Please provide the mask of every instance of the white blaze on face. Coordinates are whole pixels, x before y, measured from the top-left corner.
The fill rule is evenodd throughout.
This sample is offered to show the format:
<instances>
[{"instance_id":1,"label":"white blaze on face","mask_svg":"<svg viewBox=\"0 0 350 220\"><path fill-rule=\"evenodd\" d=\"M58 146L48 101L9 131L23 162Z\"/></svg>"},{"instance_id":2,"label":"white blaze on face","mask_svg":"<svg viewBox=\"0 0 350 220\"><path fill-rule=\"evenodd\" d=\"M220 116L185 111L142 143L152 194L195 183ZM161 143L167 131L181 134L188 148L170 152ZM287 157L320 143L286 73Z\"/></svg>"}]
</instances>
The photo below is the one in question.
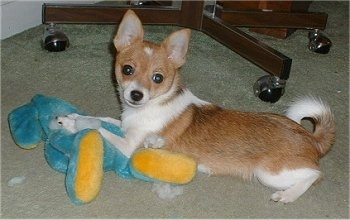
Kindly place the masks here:
<instances>
[{"instance_id":1,"label":"white blaze on face","mask_svg":"<svg viewBox=\"0 0 350 220\"><path fill-rule=\"evenodd\" d=\"M151 56L153 54L153 50L152 49L148 47L144 47L144 51L147 55Z\"/></svg>"}]
</instances>

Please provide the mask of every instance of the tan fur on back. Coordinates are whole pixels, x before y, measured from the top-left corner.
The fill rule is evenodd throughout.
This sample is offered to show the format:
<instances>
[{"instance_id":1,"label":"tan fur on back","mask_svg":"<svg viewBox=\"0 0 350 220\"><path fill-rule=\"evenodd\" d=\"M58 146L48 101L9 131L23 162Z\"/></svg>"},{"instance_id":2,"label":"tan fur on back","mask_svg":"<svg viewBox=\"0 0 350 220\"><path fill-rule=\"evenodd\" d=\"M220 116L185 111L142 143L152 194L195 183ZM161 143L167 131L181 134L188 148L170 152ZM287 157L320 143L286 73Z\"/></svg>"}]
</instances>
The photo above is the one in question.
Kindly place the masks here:
<instances>
[{"instance_id":1,"label":"tan fur on back","mask_svg":"<svg viewBox=\"0 0 350 220\"><path fill-rule=\"evenodd\" d=\"M272 172L277 172L284 168L292 168L308 167L317 169L319 156L312 136L302 126L283 116L267 113L254 113L236 112L222 109L213 105L202 107L191 106L177 119L167 126L162 135L166 138L167 143L166 148L174 151L186 153L195 158L201 163L208 165L215 175L232 174L242 175L245 178L250 178L255 167L259 165Z\"/></svg>"}]
</instances>

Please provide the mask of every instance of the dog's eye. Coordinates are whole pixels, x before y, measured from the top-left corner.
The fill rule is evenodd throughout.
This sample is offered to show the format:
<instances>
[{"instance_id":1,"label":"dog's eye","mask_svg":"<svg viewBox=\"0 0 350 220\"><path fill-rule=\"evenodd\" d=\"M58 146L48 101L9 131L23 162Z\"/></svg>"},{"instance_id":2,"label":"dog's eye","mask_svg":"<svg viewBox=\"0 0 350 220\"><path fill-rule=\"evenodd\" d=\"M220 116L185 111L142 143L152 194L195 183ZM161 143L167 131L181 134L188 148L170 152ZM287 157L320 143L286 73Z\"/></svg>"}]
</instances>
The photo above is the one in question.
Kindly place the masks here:
<instances>
[{"instance_id":1,"label":"dog's eye","mask_svg":"<svg viewBox=\"0 0 350 220\"><path fill-rule=\"evenodd\" d=\"M163 75L162 75L158 73L157 73L153 75L152 78L153 81L158 84L163 82Z\"/></svg>"},{"instance_id":2,"label":"dog's eye","mask_svg":"<svg viewBox=\"0 0 350 220\"><path fill-rule=\"evenodd\" d=\"M122 70L123 74L128 75L132 75L134 72L134 68L132 66L128 65L124 65Z\"/></svg>"}]
</instances>

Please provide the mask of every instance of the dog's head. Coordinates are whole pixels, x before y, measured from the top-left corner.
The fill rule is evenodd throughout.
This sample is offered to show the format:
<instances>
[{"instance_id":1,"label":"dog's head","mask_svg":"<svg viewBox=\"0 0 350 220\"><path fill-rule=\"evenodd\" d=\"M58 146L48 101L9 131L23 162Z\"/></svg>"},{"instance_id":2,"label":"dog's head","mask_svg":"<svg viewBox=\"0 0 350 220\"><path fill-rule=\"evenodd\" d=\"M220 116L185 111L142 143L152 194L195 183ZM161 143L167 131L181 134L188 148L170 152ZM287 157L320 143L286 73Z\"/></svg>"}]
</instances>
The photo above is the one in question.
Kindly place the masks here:
<instances>
[{"instance_id":1,"label":"dog's head","mask_svg":"<svg viewBox=\"0 0 350 220\"><path fill-rule=\"evenodd\" d=\"M118 53L117 54L115 70L116 78L118 83L121 99L127 105L133 107L141 107L151 102L164 102L172 96L179 88L179 79L178 70L185 62L191 33L190 29L183 29L172 33L160 44L158 44L144 40L144 31L141 22L137 16L132 10L128 10L124 16L119 26L117 33L113 41Z\"/></svg>"}]
</instances>

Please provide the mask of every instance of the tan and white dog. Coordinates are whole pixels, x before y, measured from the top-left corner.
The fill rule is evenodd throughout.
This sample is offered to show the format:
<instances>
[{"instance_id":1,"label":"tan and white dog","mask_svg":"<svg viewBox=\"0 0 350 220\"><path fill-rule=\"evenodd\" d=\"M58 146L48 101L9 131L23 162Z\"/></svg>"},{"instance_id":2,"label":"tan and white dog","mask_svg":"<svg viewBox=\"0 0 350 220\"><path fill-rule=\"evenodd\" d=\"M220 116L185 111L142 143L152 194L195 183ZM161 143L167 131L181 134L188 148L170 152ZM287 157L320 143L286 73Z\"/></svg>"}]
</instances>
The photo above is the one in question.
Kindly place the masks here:
<instances>
[{"instance_id":1,"label":"tan and white dog","mask_svg":"<svg viewBox=\"0 0 350 220\"><path fill-rule=\"evenodd\" d=\"M181 82L179 70L185 63L191 32L188 28L171 33L160 45L155 43L144 40L144 31L140 20L133 11L128 10L124 16L113 41L118 53L116 57L115 73L118 84L123 110L121 117L121 126L126 134L125 138L118 137L100 128L100 132L119 148L125 155L130 156L138 148L143 146L162 147L169 150L186 154L197 160L199 171L214 175L237 175L246 179L257 178L262 184L279 190L271 195L272 201L279 201L284 203L293 202L307 190L321 175L319 168L319 159L329 151L335 140L335 121L330 109L325 103L318 99L311 97L301 99L292 104L287 111L287 117L270 113L252 113L227 110L202 100L193 95ZM300 125L302 118L311 118L315 123L314 131L310 132Z\"/></svg>"}]
</instances>

